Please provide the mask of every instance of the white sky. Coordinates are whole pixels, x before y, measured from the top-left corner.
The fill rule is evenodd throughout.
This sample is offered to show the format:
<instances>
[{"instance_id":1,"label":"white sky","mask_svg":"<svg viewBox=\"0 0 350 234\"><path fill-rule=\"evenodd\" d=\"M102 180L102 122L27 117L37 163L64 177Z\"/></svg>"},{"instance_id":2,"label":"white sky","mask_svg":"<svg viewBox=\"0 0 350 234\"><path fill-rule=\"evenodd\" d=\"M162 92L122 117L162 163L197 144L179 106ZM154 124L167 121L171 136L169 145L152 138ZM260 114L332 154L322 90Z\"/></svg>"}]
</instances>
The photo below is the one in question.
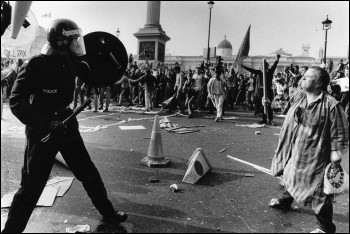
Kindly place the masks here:
<instances>
[{"instance_id":1,"label":"white sky","mask_svg":"<svg viewBox=\"0 0 350 234\"><path fill-rule=\"evenodd\" d=\"M294 55L301 55L301 44L311 44L311 56L318 58L318 52L320 47L324 48L325 33L322 29L322 23L329 14L329 19L333 21L332 27L328 32L327 56L347 56L349 41L349 1L338 2L334 1L319 2L315 1L305 2L264 2L216 1L212 10L212 17L210 47L215 47L227 36L233 47L233 54L236 54L248 28L251 23L250 55L266 55L280 48ZM119 38L124 44L128 53L137 54L137 39L132 35L146 24L147 1L112 1L108 2L100 1L79 2L71 1L33 1L31 8L41 26L47 27L48 18L41 18L43 14L51 12L51 20L58 18L68 18L76 22L83 30L84 34L95 31L103 31L115 34L118 27L121 33ZM207 1L161 1L160 23L163 29L171 39L166 45L166 52L181 56L203 55L203 48L207 47L209 18L209 9Z\"/></svg>"}]
</instances>

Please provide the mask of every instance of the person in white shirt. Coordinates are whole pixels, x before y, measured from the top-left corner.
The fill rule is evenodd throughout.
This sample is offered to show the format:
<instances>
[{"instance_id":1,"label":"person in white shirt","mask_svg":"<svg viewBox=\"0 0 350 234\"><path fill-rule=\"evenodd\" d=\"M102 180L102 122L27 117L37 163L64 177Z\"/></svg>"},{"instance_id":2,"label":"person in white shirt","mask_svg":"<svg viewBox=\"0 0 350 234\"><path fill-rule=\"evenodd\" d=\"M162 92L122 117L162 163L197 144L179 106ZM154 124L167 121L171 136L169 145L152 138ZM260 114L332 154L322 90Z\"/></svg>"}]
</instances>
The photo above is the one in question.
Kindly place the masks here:
<instances>
[{"instance_id":1,"label":"person in white shirt","mask_svg":"<svg viewBox=\"0 0 350 234\"><path fill-rule=\"evenodd\" d=\"M214 75L214 77L209 80L208 87L208 95L213 102L217 110L217 115L214 121L218 123L219 119L223 119L222 115L223 107L224 100L227 89L227 85L226 81L222 78L221 79L222 69L220 68L216 68Z\"/></svg>"}]
</instances>

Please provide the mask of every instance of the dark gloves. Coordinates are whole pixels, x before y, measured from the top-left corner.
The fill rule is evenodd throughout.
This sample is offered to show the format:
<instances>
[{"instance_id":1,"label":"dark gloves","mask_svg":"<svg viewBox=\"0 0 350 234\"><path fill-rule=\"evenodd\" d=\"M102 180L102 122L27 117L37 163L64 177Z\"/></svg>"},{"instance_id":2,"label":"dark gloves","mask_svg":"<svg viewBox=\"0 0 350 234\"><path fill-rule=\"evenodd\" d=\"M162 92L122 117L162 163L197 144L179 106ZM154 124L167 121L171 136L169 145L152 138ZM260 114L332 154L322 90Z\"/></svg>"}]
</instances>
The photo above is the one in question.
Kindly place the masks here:
<instances>
[{"instance_id":1,"label":"dark gloves","mask_svg":"<svg viewBox=\"0 0 350 234\"><path fill-rule=\"evenodd\" d=\"M51 121L49 125L49 128L53 136L57 138L61 138L65 135L67 128L65 124L63 122L59 121Z\"/></svg>"}]
</instances>

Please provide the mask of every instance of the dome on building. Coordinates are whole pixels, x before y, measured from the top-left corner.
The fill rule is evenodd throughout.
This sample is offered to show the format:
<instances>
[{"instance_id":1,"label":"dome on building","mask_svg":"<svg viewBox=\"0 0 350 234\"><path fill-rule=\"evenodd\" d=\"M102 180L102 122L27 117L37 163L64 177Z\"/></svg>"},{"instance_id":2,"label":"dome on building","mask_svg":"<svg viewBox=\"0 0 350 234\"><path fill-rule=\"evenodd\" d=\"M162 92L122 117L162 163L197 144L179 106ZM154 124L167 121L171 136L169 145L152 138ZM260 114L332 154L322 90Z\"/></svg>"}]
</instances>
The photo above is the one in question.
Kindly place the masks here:
<instances>
[{"instance_id":1,"label":"dome on building","mask_svg":"<svg viewBox=\"0 0 350 234\"><path fill-rule=\"evenodd\" d=\"M218 48L219 49L232 49L232 47L231 43L227 40L226 41L226 36L225 34L225 39L219 43Z\"/></svg>"}]
</instances>

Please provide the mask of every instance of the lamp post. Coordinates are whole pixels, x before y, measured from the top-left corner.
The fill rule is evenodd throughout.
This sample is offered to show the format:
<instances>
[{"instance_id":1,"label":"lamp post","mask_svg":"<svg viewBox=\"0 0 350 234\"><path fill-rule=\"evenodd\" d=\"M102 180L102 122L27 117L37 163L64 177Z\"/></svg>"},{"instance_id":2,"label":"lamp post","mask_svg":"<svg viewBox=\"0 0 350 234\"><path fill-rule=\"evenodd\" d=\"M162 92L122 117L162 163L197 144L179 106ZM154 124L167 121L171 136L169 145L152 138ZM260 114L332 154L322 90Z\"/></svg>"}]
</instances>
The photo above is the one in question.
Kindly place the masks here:
<instances>
[{"instance_id":1,"label":"lamp post","mask_svg":"<svg viewBox=\"0 0 350 234\"><path fill-rule=\"evenodd\" d=\"M120 32L119 28L117 28L116 34L117 38L119 38Z\"/></svg>"},{"instance_id":2,"label":"lamp post","mask_svg":"<svg viewBox=\"0 0 350 234\"><path fill-rule=\"evenodd\" d=\"M210 61L210 49L209 44L210 40L210 36L211 20L211 11L213 7L214 3L215 2L212 1L208 2L208 3L210 11L209 22L209 26L208 39L207 54L207 62Z\"/></svg>"},{"instance_id":3,"label":"lamp post","mask_svg":"<svg viewBox=\"0 0 350 234\"><path fill-rule=\"evenodd\" d=\"M326 66L326 58L327 42L327 33L330 28L331 30L331 27L332 21L328 19L328 15L327 14L327 18L326 20L322 22L323 26L323 30L325 30L325 41L324 56L323 61L324 59L325 68Z\"/></svg>"}]
</instances>

